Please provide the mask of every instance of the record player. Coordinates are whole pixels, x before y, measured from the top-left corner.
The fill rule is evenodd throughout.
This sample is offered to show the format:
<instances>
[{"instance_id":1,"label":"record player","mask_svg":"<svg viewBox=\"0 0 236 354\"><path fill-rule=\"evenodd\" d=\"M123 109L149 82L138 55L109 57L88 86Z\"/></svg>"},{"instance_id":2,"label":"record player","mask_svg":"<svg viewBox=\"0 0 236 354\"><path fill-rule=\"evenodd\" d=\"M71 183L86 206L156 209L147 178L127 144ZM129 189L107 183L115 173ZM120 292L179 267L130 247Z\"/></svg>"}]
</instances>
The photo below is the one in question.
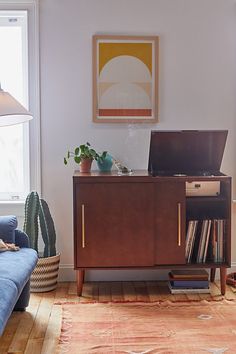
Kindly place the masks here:
<instances>
[{"instance_id":1,"label":"record player","mask_svg":"<svg viewBox=\"0 0 236 354\"><path fill-rule=\"evenodd\" d=\"M192 176L203 177L220 176L224 175L220 170L228 132L227 130L181 130L179 131L151 131L148 170L152 176L177 176L194 177ZM207 180L199 181L199 177L195 182L191 177L191 182L186 181L186 195L191 196L197 196L218 195L220 192L220 181L205 181Z\"/></svg>"}]
</instances>

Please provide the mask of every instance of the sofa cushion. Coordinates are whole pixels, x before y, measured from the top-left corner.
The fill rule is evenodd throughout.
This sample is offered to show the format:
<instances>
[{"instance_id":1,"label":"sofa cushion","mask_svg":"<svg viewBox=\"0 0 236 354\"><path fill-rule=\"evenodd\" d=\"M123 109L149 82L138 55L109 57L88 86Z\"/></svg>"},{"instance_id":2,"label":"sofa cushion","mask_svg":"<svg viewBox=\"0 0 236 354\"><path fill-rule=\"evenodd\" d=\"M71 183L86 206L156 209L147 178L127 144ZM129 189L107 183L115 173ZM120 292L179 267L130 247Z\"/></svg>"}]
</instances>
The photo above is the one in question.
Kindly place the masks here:
<instances>
[{"instance_id":1,"label":"sofa cushion","mask_svg":"<svg viewBox=\"0 0 236 354\"><path fill-rule=\"evenodd\" d=\"M7 321L10 316L12 311L14 307L19 294L18 295L18 290L15 284L10 280L1 278L1 275L0 277L0 300L1 298L0 305L0 335L1 335L3 331Z\"/></svg>"},{"instance_id":2,"label":"sofa cushion","mask_svg":"<svg viewBox=\"0 0 236 354\"><path fill-rule=\"evenodd\" d=\"M17 287L19 294L22 290L22 289L28 280L37 262L38 258L36 251L32 249L28 248L22 248L18 251L8 251L0 253L0 278L5 279L9 279L13 281Z\"/></svg>"},{"instance_id":3,"label":"sofa cushion","mask_svg":"<svg viewBox=\"0 0 236 354\"><path fill-rule=\"evenodd\" d=\"M9 216L0 216L0 238L3 239L4 242L11 243L15 243L15 230L17 226L17 219L16 217L12 215L7 215Z\"/></svg>"}]
</instances>

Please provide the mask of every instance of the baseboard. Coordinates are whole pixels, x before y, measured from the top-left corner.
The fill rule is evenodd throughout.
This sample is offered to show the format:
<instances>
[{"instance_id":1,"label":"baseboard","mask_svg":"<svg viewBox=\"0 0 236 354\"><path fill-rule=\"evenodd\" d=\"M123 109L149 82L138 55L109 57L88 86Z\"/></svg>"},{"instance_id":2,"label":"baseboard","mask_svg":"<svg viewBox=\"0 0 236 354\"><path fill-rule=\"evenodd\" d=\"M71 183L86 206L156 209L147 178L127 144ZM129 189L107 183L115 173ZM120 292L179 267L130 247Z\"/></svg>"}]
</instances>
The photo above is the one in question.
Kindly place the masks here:
<instances>
[{"instance_id":1,"label":"baseboard","mask_svg":"<svg viewBox=\"0 0 236 354\"><path fill-rule=\"evenodd\" d=\"M168 274L169 270L167 269L163 270L157 269L144 270L142 269L136 270L132 270L129 269L125 270L94 270L86 271L85 281L147 281L164 280L168 280ZM76 273L72 264L61 264L59 270L59 276L58 281L76 281ZM236 262L233 262L231 268L227 269L227 273L236 272ZM219 271L217 268L216 275L216 279L219 279Z\"/></svg>"},{"instance_id":2,"label":"baseboard","mask_svg":"<svg viewBox=\"0 0 236 354\"><path fill-rule=\"evenodd\" d=\"M72 264L60 264L59 269L58 281L62 282L65 281L75 281L76 279L76 273Z\"/></svg>"},{"instance_id":3,"label":"baseboard","mask_svg":"<svg viewBox=\"0 0 236 354\"><path fill-rule=\"evenodd\" d=\"M232 262L231 267L232 268L229 268L227 273L234 272L236 272L236 262Z\"/></svg>"},{"instance_id":4,"label":"baseboard","mask_svg":"<svg viewBox=\"0 0 236 354\"><path fill-rule=\"evenodd\" d=\"M157 269L151 270L129 270L131 269L124 270L113 270L107 269L109 270L90 270L86 271L85 276L85 281L146 281L163 280L167 279L168 270L155 270ZM59 272L59 281L75 281L76 275L72 265L71 266L67 265L61 265Z\"/></svg>"}]
</instances>

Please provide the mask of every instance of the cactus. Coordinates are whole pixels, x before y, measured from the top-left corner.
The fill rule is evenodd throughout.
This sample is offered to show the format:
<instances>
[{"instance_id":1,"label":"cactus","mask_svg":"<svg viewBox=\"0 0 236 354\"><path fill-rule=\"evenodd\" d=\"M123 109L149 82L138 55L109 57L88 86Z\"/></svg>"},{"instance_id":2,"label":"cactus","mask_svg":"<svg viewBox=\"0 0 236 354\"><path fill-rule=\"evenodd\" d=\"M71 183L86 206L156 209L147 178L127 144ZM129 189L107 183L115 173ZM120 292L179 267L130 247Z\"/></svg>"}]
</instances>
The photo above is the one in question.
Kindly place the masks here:
<instances>
[{"instance_id":1,"label":"cactus","mask_svg":"<svg viewBox=\"0 0 236 354\"><path fill-rule=\"evenodd\" d=\"M39 197L37 192L32 192L30 193L29 193L26 199L25 206L25 217L24 224L23 228L25 233L29 236L30 246L30 247L34 249L38 252L38 223L39 203Z\"/></svg>"},{"instance_id":2,"label":"cactus","mask_svg":"<svg viewBox=\"0 0 236 354\"><path fill-rule=\"evenodd\" d=\"M56 236L54 224L48 205L45 200L41 199L40 200L39 214L40 226L43 240L45 245L44 250L44 257L55 256L56 254L56 249L55 245L56 241Z\"/></svg>"},{"instance_id":3,"label":"cactus","mask_svg":"<svg viewBox=\"0 0 236 354\"><path fill-rule=\"evenodd\" d=\"M30 192L26 199L25 206L25 212L24 229L25 233L29 236L30 243L30 247L36 250L38 254L38 229L39 224L43 241L45 245L44 248L43 257L48 257L56 255L56 249L55 245L56 241L56 236L54 224L52 217L50 213L48 205L44 199L40 199L37 192Z\"/></svg>"}]
</instances>

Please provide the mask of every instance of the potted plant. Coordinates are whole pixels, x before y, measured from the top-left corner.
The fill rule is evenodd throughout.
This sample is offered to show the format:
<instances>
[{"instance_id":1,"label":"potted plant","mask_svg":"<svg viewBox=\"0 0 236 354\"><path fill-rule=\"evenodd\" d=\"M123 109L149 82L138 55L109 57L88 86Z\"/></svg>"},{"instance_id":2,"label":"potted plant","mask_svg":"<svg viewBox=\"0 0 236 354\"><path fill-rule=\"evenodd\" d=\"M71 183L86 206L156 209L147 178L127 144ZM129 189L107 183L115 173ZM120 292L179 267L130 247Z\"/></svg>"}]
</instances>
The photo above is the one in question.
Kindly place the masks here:
<instances>
[{"instance_id":1,"label":"potted plant","mask_svg":"<svg viewBox=\"0 0 236 354\"><path fill-rule=\"evenodd\" d=\"M76 147L74 151L68 151L66 157L64 157L64 164L67 165L69 159L72 157L77 164L79 164L80 168L80 172L89 172L91 169L92 162L93 160L100 161L100 162L104 160L108 152L104 151L100 154L95 151L91 146L89 142L85 143L87 144L83 144L77 147Z\"/></svg>"},{"instance_id":2,"label":"potted plant","mask_svg":"<svg viewBox=\"0 0 236 354\"><path fill-rule=\"evenodd\" d=\"M40 198L36 191L32 191L27 197L25 203L25 207L24 232L28 235L30 243L30 247L36 250L39 258L36 266L31 276L30 283L31 292L44 292L54 290L57 285L58 270L59 270L60 255L56 251L56 235L54 223L47 203L44 199ZM39 242L39 227L40 229L40 234L44 243L44 248L43 252L39 252L38 244Z\"/></svg>"}]
</instances>

